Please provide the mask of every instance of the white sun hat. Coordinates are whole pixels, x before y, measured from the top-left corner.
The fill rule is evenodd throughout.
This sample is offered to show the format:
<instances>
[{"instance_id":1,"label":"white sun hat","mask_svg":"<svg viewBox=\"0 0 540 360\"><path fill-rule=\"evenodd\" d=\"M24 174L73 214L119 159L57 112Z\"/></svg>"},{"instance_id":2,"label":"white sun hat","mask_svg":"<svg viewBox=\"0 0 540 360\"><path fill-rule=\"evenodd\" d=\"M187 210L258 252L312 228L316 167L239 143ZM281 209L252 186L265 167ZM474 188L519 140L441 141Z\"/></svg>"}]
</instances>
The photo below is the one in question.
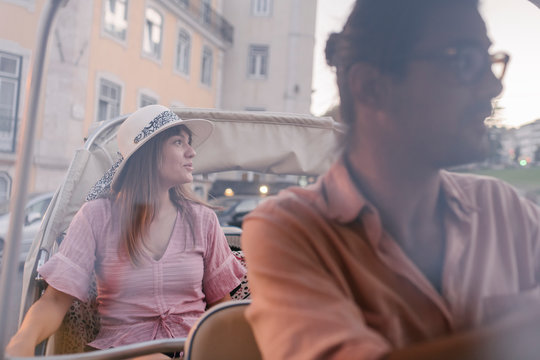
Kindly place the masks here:
<instances>
[{"instance_id":1,"label":"white sun hat","mask_svg":"<svg viewBox=\"0 0 540 360\"><path fill-rule=\"evenodd\" d=\"M213 125L210 121L202 119L194 119L182 120L172 111L166 107L161 105L149 105L139 109L130 115L126 119L119 127L117 133L117 140L120 158L91 189L86 199L87 201L97 198L110 191L111 184L117 179L128 159L148 141L158 134L174 126L183 125L187 127L192 133L191 146L195 149L201 145L211 134L213 130Z\"/></svg>"}]
</instances>

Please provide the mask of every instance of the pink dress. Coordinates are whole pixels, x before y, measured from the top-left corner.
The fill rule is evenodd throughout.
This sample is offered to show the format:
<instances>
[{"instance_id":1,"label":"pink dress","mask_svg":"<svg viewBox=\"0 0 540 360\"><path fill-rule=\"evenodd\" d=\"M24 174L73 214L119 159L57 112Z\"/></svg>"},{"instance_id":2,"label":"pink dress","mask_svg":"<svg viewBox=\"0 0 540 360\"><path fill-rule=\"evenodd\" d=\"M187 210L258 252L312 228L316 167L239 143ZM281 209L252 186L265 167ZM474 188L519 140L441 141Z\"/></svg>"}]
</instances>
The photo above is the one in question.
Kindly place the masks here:
<instances>
[{"instance_id":1,"label":"pink dress","mask_svg":"<svg viewBox=\"0 0 540 360\"><path fill-rule=\"evenodd\" d=\"M120 230L118 224L118 211L109 199L98 199L84 204L75 216L57 253L38 270L51 286L83 301L87 300L89 287L94 271L96 275L98 308L101 324L100 332L90 346L101 349L161 338L185 337L195 322L205 310L208 303L212 303L222 298L239 285L245 270L231 253L214 211L201 205L193 204L194 219L192 223L193 233L186 219L178 213L169 244L161 259L155 260L149 255L143 259L143 263L138 267L134 267L123 251L119 252L120 242Z\"/></svg>"}]
</instances>

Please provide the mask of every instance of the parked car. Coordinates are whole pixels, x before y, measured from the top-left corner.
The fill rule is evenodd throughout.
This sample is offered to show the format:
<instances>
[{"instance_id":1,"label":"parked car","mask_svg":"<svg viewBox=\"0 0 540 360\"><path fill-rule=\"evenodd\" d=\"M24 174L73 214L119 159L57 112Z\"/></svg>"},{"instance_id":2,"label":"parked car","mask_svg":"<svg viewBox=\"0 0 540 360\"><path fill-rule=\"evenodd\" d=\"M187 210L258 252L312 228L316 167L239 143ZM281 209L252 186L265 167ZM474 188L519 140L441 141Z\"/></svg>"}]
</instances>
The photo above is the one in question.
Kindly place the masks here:
<instances>
[{"instance_id":1,"label":"parked car","mask_svg":"<svg viewBox=\"0 0 540 360\"><path fill-rule=\"evenodd\" d=\"M19 260L21 264L24 263L32 243L39 230L41 222L45 213L54 194L53 192L49 192L45 193L38 193L30 194L25 209L24 223L21 237L20 254ZM2 257L10 219L10 213L8 212L0 215L0 258Z\"/></svg>"},{"instance_id":2,"label":"parked car","mask_svg":"<svg viewBox=\"0 0 540 360\"><path fill-rule=\"evenodd\" d=\"M243 219L249 212L253 210L263 201L268 198L263 196L253 195L237 195L235 196L227 197L225 196L216 198L210 201L212 205L220 207L221 209L216 210L219 222L221 226L232 226L241 227L242 225Z\"/></svg>"}]
</instances>

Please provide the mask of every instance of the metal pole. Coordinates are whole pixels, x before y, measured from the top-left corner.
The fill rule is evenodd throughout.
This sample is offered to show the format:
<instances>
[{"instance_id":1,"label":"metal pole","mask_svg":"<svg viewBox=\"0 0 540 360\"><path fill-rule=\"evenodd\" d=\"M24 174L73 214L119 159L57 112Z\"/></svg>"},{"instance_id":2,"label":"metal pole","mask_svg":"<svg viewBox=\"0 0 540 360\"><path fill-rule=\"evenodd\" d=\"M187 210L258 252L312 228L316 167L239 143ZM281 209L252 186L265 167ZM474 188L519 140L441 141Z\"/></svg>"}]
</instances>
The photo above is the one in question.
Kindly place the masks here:
<instances>
[{"instance_id":1,"label":"metal pole","mask_svg":"<svg viewBox=\"0 0 540 360\"><path fill-rule=\"evenodd\" d=\"M18 267L20 241L24 216L24 209L26 202L28 181L30 169L38 111L40 103L40 95L49 35L59 8L66 4L68 0L49 0L45 5L39 24L37 41L34 49L32 70L28 77L27 86L27 96L21 130L21 137L17 145L17 160L13 191L10 203L10 222L2 260L0 283L0 360L4 360L8 334L6 324L9 313L13 311L11 301L12 282Z\"/></svg>"}]
</instances>

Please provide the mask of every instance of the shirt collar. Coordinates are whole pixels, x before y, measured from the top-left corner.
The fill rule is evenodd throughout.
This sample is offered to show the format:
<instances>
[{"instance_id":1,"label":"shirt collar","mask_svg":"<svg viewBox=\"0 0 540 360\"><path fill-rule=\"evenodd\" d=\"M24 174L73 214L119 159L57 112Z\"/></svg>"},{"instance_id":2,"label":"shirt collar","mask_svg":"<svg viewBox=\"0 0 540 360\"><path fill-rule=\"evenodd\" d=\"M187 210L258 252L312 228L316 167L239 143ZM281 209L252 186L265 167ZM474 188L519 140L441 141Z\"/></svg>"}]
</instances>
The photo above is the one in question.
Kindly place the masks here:
<instances>
[{"instance_id":1,"label":"shirt collar","mask_svg":"<svg viewBox=\"0 0 540 360\"><path fill-rule=\"evenodd\" d=\"M320 178L316 186L319 187L322 196L317 199L317 206L330 218L342 223L347 223L356 219L362 209L369 205L366 199L359 191L353 182L345 165L342 159L333 164L327 173Z\"/></svg>"},{"instance_id":2,"label":"shirt collar","mask_svg":"<svg viewBox=\"0 0 540 360\"><path fill-rule=\"evenodd\" d=\"M442 190L447 204L457 215L468 216L475 212L478 212L480 209L467 194L463 187L463 183L458 183L457 179L463 175L460 174L441 170L440 174Z\"/></svg>"},{"instance_id":3,"label":"shirt collar","mask_svg":"<svg viewBox=\"0 0 540 360\"><path fill-rule=\"evenodd\" d=\"M316 186L322 195L316 201L318 207L326 214L328 218L333 219L341 223L347 223L356 219L364 208L369 208L372 206L355 185L344 163L343 158L332 165L328 172L318 179ZM443 195L449 208L459 216L469 216L472 212L476 212L479 210L459 185L456 179L456 174L441 169L440 173Z\"/></svg>"}]
</instances>

